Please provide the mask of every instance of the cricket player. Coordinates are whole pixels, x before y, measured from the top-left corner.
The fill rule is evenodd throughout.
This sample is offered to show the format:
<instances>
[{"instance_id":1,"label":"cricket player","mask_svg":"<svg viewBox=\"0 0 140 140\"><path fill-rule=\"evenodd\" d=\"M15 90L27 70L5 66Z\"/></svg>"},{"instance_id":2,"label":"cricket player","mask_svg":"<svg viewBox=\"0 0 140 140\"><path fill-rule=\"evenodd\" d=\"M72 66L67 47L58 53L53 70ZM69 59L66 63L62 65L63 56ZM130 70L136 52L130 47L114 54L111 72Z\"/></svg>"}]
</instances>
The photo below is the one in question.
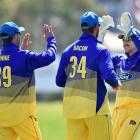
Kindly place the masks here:
<instances>
[{"instance_id":1,"label":"cricket player","mask_svg":"<svg viewBox=\"0 0 140 140\"><path fill-rule=\"evenodd\" d=\"M115 68L119 78L122 82L122 86L120 88L117 92L117 95L115 105L113 112L113 134L114 132L113 139L116 140L140 140L140 32L133 27L132 19L130 13L128 12L124 12L121 17L120 22L121 20L121 25L117 27L124 33L118 36L123 41L123 45L125 53L124 55L117 55L112 58L113 62Z\"/></svg>"},{"instance_id":2,"label":"cricket player","mask_svg":"<svg viewBox=\"0 0 140 140\"><path fill-rule=\"evenodd\" d=\"M34 72L35 69L51 64L55 59L56 47L56 43L53 32L51 27L45 24L44 24L43 28L44 34L43 32L46 42L48 43L46 47L46 51L41 53L36 53L19 49L21 36L20 37L21 32L25 30L24 27L20 27L12 22L6 22L0 26L0 37L3 42L3 47L0 53L0 140L17 140L18 136L22 140L42 140L41 135L35 113L36 107L35 81ZM27 40L24 42L28 43L29 37L29 33L26 37Z\"/></svg>"},{"instance_id":3,"label":"cricket player","mask_svg":"<svg viewBox=\"0 0 140 140\"><path fill-rule=\"evenodd\" d=\"M70 140L112 140L112 125L110 116L110 112L108 99L107 92L105 85L104 80L114 88L116 88L120 85L111 60L110 54L106 48L97 41L97 39L99 32L99 28L107 28L111 25L106 25L109 21L103 21L103 19L99 17L93 12L86 12L81 16L80 20L80 24L82 33L79 39L75 42L70 45L64 50L62 55L57 73L56 80L56 84L61 87L65 87L64 88L63 109L65 117L67 118L67 139Z\"/></svg>"}]
</instances>

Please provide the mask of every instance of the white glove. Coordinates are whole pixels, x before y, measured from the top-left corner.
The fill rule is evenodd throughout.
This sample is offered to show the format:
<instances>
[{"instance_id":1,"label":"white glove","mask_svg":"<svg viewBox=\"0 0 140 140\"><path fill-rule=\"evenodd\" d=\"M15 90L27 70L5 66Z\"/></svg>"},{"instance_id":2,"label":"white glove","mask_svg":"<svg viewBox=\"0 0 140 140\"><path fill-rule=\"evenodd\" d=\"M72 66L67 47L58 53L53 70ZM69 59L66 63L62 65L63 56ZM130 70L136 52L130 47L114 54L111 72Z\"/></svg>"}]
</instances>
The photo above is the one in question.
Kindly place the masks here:
<instances>
[{"instance_id":1,"label":"white glove","mask_svg":"<svg viewBox=\"0 0 140 140\"><path fill-rule=\"evenodd\" d=\"M100 25L99 33L98 37L98 41L103 42L104 41L104 37L107 30L115 26L114 23L113 18L109 15L105 15L107 16L103 16L102 19L103 21Z\"/></svg>"},{"instance_id":2,"label":"white glove","mask_svg":"<svg viewBox=\"0 0 140 140\"><path fill-rule=\"evenodd\" d=\"M132 21L131 14L129 12L125 12L121 15L120 22L121 25L117 25L117 28L121 31L122 31L124 35L128 37L132 35L133 22Z\"/></svg>"}]
</instances>

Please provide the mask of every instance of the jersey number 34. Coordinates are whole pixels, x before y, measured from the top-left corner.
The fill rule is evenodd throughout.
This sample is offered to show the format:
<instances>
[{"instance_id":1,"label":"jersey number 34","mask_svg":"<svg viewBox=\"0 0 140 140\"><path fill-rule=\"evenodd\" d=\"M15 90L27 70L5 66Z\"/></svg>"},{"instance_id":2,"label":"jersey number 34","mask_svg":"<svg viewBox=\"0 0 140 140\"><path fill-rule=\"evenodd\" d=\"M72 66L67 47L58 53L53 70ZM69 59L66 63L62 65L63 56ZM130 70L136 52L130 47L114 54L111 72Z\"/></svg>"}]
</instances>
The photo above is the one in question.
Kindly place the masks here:
<instances>
[{"instance_id":1,"label":"jersey number 34","mask_svg":"<svg viewBox=\"0 0 140 140\"><path fill-rule=\"evenodd\" d=\"M72 69L70 73L69 72L69 76L70 78L74 78L76 74L81 74L81 78L84 79L86 78L86 56L82 56L79 63L78 64L78 60L76 56L72 56L70 57L70 61L72 64L72 68L71 66Z\"/></svg>"}]
</instances>

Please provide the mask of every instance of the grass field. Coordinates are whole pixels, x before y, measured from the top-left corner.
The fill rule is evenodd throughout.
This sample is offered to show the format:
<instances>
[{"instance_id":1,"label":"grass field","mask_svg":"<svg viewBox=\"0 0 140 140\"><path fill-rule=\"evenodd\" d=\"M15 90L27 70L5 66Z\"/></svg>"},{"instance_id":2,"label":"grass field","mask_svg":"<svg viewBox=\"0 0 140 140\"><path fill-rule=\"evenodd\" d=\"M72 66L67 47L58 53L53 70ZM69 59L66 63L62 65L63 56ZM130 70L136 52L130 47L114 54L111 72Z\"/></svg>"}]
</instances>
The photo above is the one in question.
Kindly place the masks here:
<instances>
[{"instance_id":1,"label":"grass field","mask_svg":"<svg viewBox=\"0 0 140 140\"><path fill-rule=\"evenodd\" d=\"M62 103L60 102L53 102L49 103L37 103L37 116L40 127L42 134L43 140L66 140L66 121L64 117L63 118ZM112 102L111 106L111 108L113 104Z\"/></svg>"},{"instance_id":2,"label":"grass field","mask_svg":"<svg viewBox=\"0 0 140 140\"><path fill-rule=\"evenodd\" d=\"M51 103L37 103L37 116L40 127L42 134L43 140L65 140L66 138L66 124L64 116L63 118L62 103L60 102L53 102Z\"/></svg>"}]
</instances>

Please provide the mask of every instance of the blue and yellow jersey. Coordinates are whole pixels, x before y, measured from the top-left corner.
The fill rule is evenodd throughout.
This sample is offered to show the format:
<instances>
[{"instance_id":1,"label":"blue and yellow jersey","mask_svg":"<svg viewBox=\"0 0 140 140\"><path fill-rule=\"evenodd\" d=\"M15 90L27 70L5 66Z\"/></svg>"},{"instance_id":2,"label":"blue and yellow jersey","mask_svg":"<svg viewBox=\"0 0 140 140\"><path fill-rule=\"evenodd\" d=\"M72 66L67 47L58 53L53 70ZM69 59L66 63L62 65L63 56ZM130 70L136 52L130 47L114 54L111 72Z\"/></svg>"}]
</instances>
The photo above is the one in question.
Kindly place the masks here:
<instances>
[{"instance_id":1,"label":"blue and yellow jersey","mask_svg":"<svg viewBox=\"0 0 140 140\"><path fill-rule=\"evenodd\" d=\"M108 98L106 94L107 92L105 85L104 80L105 79L107 83L114 87L118 87L118 82L117 77L114 71L113 63L112 63L110 55L108 51L105 47L98 43L97 39L88 33L83 33L78 40L66 48L62 54L57 74L56 79L56 84L61 87L65 87L64 90L64 100L63 98L64 115L69 118L83 118L92 116L96 114L96 113L101 114L106 114L110 113L109 107L108 104Z\"/></svg>"},{"instance_id":2,"label":"blue and yellow jersey","mask_svg":"<svg viewBox=\"0 0 140 140\"><path fill-rule=\"evenodd\" d=\"M117 55L112 58L114 66L116 70L117 74L119 78L122 83L122 87L121 85L120 90L117 91L117 94L115 108L126 107L128 107L134 105L140 105L140 70L140 35L134 35L132 38L132 40L136 46L137 48L137 52L130 56L123 54L125 55Z\"/></svg>"},{"instance_id":3,"label":"blue and yellow jersey","mask_svg":"<svg viewBox=\"0 0 140 140\"><path fill-rule=\"evenodd\" d=\"M5 43L3 44L3 48L0 52L0 127L6 127L18 124L29 116L35 116L35 106L36 102L35 87L35 83L34 70L41 67L46 66L52 63L55 59L56 47L56 43L54 37L49 37L48 40L48 48L46 52L40 53L36 53L29 51L24 51L14 44L10 43Z\"/></svg>"}]
</instances>

